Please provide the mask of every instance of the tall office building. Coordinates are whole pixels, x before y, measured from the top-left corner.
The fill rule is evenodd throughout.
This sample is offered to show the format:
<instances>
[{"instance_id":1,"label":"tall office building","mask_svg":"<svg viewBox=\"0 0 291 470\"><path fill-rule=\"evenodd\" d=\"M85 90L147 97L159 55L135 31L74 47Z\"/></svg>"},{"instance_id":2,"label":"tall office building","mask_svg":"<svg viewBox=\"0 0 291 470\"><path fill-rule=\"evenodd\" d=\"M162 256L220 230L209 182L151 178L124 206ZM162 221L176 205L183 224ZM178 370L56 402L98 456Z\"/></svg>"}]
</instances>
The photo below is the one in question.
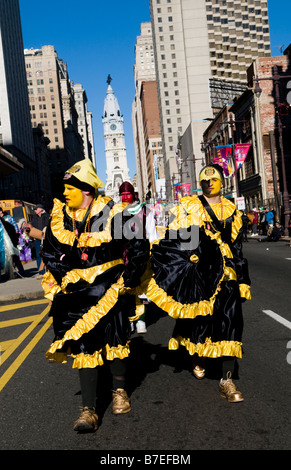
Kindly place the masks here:
<instances>
[{"instance_id":1,"label":"tall office building","mask_svg":"<svg viewBox=\"0 0 291 470\"><path fill-rule=\"evenodd\" d=\"M247 82L246 72L248 67L256 57L270 56L270 41L267 0L150 0L151 13L159 95L159 102L164 151L168 198L173 194L171 178L175 176L176 180L183 178L183 165L186 161L192 165L191 175L193 172L192 187L201 168L203 157L201 146L203 132L207 126L207 119L211 119L217 111L243 91Z\"/></svg>"},{"instance_id":2,"label":"tall office building","mask_svg":"<svg viewBox=\"0 0 291 470\"><path fill-rule=\"evenodd\" d=\"M73 87L74 90L76 107L78 115L78 130L83 140L84 152L84 156L92 161L92 162L95 167L95 157L93 136L92 119L92 113L88 112L87 105L87 101L88 101L86 93L81 84L75 84Z\"/></svg>"},{"instance_id":3,"label":"tall office building","mask_svg":"<svg viewBox=\"0 0 291 470\"><path fill-rule=\"evenodd\" d=\"M150 190L152 195L160 195L165 185L164 178L162 152L162 145L159 114L155 64L152 33L152 27L150 22L141 23L141 33L137 38L135 48L135 64L134 68L135 88L135 96L132 108L132 120L136 162L138 192L142 200Z\"/></svg>"},{"instance_id":4,"label":"tall office building","mask_svg":"<svg viewBox=\"0 0 291 470\"><path fill-rule=\"evenodd\" d=\"M52 190L54 194L59 195L63 193L63 184L62 179L64 172L77 161L84 157L83 141L78 131L78 113L76 109L74 89L68 73L67 65L62 59L58 58L57 53L53 45L44 46L40 49L25 49L24 54L26 67L28 92L32 126L35 129L39 124L42 126L45 136L49 138L49 164L52 181Z\"/></svg>"},{"instance_id":5,"label":"tall office building","mask_svg":"<svg viewBox=\"0 0 291 470\"><path fill-rule=\"evenodd\" d=\"M31 189L36 186L35 165L35 159L32 128L30 120L25 68L23 53L23 44L19 5L18 0L2 0L0 3L0 145L4 148L4 152L6 156L10 154L14 157L10 160L11 170L16 171L21 170L18 174L14 174L7 179L2 179L5 172L1 173L0 193L2 198L4 197L8 198L12 195L11 191L15 191L16 188L21 188L22 192L22 196L28 196Z\"/></svg>"}]
</instances>

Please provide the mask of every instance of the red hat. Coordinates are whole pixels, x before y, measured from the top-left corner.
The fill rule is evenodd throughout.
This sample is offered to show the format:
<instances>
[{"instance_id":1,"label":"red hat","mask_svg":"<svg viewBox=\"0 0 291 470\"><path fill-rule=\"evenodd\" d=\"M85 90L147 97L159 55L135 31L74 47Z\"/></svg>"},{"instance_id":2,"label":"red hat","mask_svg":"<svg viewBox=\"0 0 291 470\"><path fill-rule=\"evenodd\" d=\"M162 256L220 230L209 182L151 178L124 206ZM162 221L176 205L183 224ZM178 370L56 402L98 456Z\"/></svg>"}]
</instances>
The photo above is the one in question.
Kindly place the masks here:
<instances>
[{"instance_id":1,"label":"red hat","mask_svg":"<svg viewBox=\"0 0 291 470\"><path fill-rule=\"evenodd\" d=\"M133 186L130 182L124 181L119 188L119 194L126 192L133 193L131 194L135 195L135 191Z\"/></svg>"}]
</instances>

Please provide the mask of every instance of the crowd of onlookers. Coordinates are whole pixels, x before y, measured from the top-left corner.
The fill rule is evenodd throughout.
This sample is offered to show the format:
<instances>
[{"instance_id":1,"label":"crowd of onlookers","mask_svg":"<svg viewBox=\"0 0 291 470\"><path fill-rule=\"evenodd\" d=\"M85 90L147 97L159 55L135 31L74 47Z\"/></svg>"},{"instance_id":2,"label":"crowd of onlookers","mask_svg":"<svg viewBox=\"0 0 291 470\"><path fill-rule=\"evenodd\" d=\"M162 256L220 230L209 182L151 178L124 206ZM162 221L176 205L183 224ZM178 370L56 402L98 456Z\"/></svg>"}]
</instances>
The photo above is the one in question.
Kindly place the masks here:
<instances>
[{"instance_id":1,"label":"crowd of onlookers","mask_svg":"<svg viewBox=\"0 0 291 470\"><path fill-rule=\"evenodd\" d=\"M261 237L256 239L261 242L266 241L277 241L284 236L284 228L277 219L275 211L271 209L265 209L261 207L258 211L256 208L254 208L243 214L244 235L243 240L247 242L247 236L251 234L251 237ZM289 226L289 233L291 229Z\"/></svg>"},{"instance_id":2,"label":"crowd of onlookers","mask_svg":"<svg viewBox=\"0 0 291 470\"><path fill-rule=\"evenodd\" d=\"M14 277L25 277L25 271L23 265L33 260L37 261L37 273L33 276L41 279L45 271L40 254L41 241L30 236L28 229L28 225L42 231L44 231L49 221L49 215L44 209L42 205L37 205L34 209L34 214L30 223L25 219L20 219L17 224L14 218L0 207L0 281L5 281Z\"/></svg>"}]
</instances>

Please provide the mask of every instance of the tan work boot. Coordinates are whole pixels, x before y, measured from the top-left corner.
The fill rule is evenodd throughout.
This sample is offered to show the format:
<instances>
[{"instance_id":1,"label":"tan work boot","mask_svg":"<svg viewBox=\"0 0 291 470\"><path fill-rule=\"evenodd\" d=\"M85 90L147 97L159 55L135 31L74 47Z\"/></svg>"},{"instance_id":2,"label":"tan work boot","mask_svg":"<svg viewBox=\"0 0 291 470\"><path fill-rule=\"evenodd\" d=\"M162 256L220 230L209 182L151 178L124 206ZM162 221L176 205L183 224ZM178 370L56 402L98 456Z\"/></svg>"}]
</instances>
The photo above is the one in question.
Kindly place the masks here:
<instances>
[{"instance_id":1,"label":"tan work boot","mask_svg":"<svg viewBox=\"0 0 291 470\"><path fill-rule=\"evenodd\" d=\"M131 409L130 400L125 390L120 388L118 388L115 392L114 390L112 394L113 402L113 406L112 408L113 414L120 414L129 412Z\"/></svg>"},{"instance_id":2,"label":"tan work boot","mask_svg":"<svg viewBox=\"0 0 291 470\"><path fill-rule=\"evenodd\" d=\"M98 428L98 417L96 413L95 414L95 409L91 409L87 407L84 407L81 413L79 418L75 421L74 425L74 429L75 431L84 432L93 432L97 430Z\"/></svg>"},{"instance_id":3,"label":"tan work boot","mask_svg":"<svg viewBox=\"0 0 291 470\"><path fill-rule=\"evenodd\" d=\"M231 372L227 372L227 379L225 380L221 379L219 384L219 388L220 394L223 398L227 398L228 401L234 403L243 401L244 399L241 392L236 389L236 387L231 378Z\"/></svg>"}]
</instances>

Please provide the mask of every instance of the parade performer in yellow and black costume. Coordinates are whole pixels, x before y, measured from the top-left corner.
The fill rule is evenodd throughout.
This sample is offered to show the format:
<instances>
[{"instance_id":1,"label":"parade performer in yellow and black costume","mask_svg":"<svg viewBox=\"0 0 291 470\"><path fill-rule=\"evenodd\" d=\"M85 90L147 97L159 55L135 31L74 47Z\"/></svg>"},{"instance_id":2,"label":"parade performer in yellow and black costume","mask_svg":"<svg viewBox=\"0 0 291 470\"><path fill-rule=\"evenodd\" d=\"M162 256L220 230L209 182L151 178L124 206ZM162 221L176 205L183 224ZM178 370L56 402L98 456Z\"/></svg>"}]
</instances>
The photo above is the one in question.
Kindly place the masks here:
<instances>
[{"instance_id":1,"label":"parade performer in yellow and black costume","mask_svg":"<svg viewBox=\"0 0 291 470\"><path fill-rule=\"evenodd\" d=\"M201 379L205 377L205 363L210 362L206 358L221 359L214 364L222 363L228 370L234 368L235 358L242 358L242 340L243 322L241 302L245 299L251 299L247 260L242 256L242 223L241 214L233 203L221 195L221 186L225 183L221 166L213 164L205 167L200 172L199 181L204 195L184 197L172 212L175 217L170 222L164 237L152 245L151 256L152 278L144 289L149 299L175 319L176 323L169 345L169 350L176 350L183 345L193 358L193 373L196 378ZM230 373L222 372L220 384L220 394L232 402L243 401L242 394L236 388L231 378L232 369Z\"/></svg>"},{"instance_id":2,"label":"parade performer in yellow and black costume","mask_svg":"<svg viewBox=\"0 0 291 470\"><path fill-rule=\"evenodd\" d=\"M55 338L46 354L47 359L62 363L67 362L67 356L71 355L73 359L73 367L79 370L83 409L73 428L77 431L95 431L98 426L98 417L95 409L98 368L108 361L113 379L113 414L127 413L131 408L130 401L125 388L126 359L130 352L129 343L131 331L129 317L135 313L135 297L126 293L137 285L146 267L149 254L149 242L144 238L126 237L126 227L129 217L124 215L125 204L114 204L110 197L95 196L98 189L104 186L98 177L91 162L86 159L77 163L65 173L64 179L66 204L55 198L50 223L46 232L42 254L47 270L42 282L46 297L52 301L50 313L53 317ZM124 266L123 255L126 248L128 263Z\"/></svg>"}]
</instances>

